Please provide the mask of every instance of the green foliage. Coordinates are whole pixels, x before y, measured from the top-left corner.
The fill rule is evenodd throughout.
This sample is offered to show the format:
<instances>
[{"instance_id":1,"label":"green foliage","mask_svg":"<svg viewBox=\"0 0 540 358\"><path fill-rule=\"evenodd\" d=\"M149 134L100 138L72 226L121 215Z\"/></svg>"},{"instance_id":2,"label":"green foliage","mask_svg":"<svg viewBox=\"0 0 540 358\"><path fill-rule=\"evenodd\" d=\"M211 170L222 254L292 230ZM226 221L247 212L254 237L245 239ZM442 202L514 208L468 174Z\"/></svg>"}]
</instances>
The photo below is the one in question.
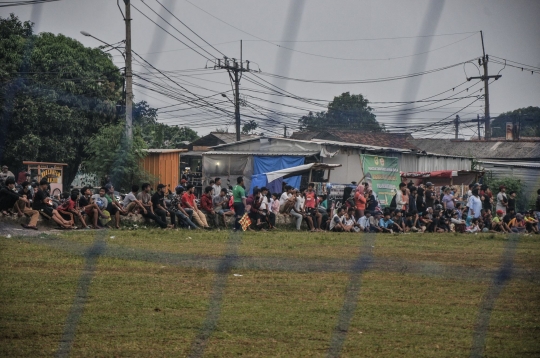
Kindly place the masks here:
<instances>
[{"instance_id":1,"label":"green foliage","mask_svg":"<svg viewBox=\"0 0 540 358\"><path fill-rule=\"evenodd\" d=\"M523 192L524 188L524 184L518 179L512 177L508 177L494 178L492 173L490 171L485 177L485 182L491 189L495 196L497 194L501 185L505 185L507 187L506 192L508 195L511 191L515 191L517 195L516 200L516 210L524 210L528 209L529 205L529 199L525 196Z\"/></svg>"},{"instance_id":2,"label":"green foliage","mask_svg":"<svg viewBox=\"0 0 540 358\"><path fill-rule=\"evenodd\" d=\"M251 134L258 128L258 124L254 121L256 120L248 120L243 126L241 132L246 135Z\"/></svg>"},{"instance_id":3,"label":"green foliage","mask_svg":"<svg viewBox=\"0 0 540 358\"><path fill-rule=\"evenodd\" d=\"M158 115L157 112L158 110L153 108L145 101L141 101L134 104L133 109L133 125L137 125L141 126L152 125L156 123Z\"/></svg>"},{"instance_id":4,"label":"green foliage","mask_svg":"<svg viewBox=\"0 0 540 358\"><path fill-rule=\"evenodd\" d=\"M69 185L74 177L85 154L84 150L89 138L105 124L116 121L116 103L121 99L122 77L119 70L113 63L110 55L98 49L85 48L82 44L65 36L48 33L32 34L32 24L28 22L21 23L15 15L5 18L0 18L0 126L0 161L14 168L20 168L24 160L56 162L63 162L69 164L65 171L64 184Z\"/></svg>"},{"instance_id":5,"label":"green foliage","mask_svg":"<svg viewBox=\"0 0 540 358\"><path fill-rule=\"evenodd\" d=\"M155 149L177 149L183 147L185 141L190 142L198 138L197 133L188 127L171 126L161 123L155 123L141 127L142 136L148 147Z\"/></svg>"},{"instance_id":6,"label":"green foliage","mask_svg":"<svg viewBox=\"0 0 540 358\"><path fill-rule=\"evenodd\" d=\"M540 107L536 107L530 106L531 107L522 108L500 114L496 119L494 119L491 125L493 129L492 132L492 137L506 137L506 122L519 123L521 120L521 126L520 137L540 137Z\"/></svg>"},{"instance_id":7,"label":"green foliage","mask_svg":"<svg viewBox=\"0 0 540 358\"><path fill-rule=\"evenodd\" d=\"M88 173L93 173L102 178L109 176L114 184L120 189L128 190L132 184L139 184L152 179L149 174L141 166L141 161L146 155L147 146L142 137L139 127L134 127L133 139L130 144L126 141L125 134L125 127L122 122L121 124L103 126L95 135L91 137L85 150L87 158L83 163L83 172Z\"/></svg>"},{"instance_id":8,"label":"green foliage","mask_svg":"<svg viewBox=\"0 0 540 358\"><path fill-rule=\"evenodd\" d=\"M384 126L382 126L376 121L375 114L371 112L373 110L369 105L369 101L361 95L352 95L348 92L345 92L329 103L327 112L309 112L308 116L304 116L299 120L300 130L321 130L329 128L343 130L364 130L374 132L379 132L384 131Z\"/></svg>"}]
</instances>

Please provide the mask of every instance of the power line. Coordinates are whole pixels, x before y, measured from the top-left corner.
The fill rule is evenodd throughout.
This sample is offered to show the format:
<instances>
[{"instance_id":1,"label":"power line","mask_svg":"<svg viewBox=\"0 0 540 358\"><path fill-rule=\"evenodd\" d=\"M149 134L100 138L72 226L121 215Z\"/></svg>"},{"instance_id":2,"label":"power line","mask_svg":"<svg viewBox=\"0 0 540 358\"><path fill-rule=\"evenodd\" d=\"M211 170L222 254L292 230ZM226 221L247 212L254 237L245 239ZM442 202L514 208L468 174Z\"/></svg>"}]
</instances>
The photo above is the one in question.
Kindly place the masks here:
<instances>
[{"instance_id":1,"label":"power line","mask_svg":"<svg viewBox=\"0 0 540 358\"><path fill-rule=\"evenodd\" d=\"M477 58L470 60L447 66L430 70L420 72L411 74L379 78L356 80L334 80L336 81L323 80L305 79L293 78L269 73L265 72L258 72L262 75L287 80L309 83L328 84L358 84L375 83L398 80L416 77L441 71L453 68L475 60Z\"/></svg>"},{"instance_id":2,"label":"power line","mask_svg":"<svg viewBox=\"0 0 540 358\"><path fill-rule=\"evenodd\" d=\"M7 7L18 6L33 5L42 4L52 2L61 1L59 0L29 0L27 1L4 1L0 2L0 7Z\"/></svg>"},{"instance_id":3,"label":"power line","mask_svg":"<svg viewBox=\"0 0 540 358\"><path fill-rule=\"evenodd\" d=\"M165 32L190 49L195 52L209 61L214 61L214 60L202 54L172 34L160 25L151 19L145 14L136 7L134 5L130 5L142 15L161 29ZM213 57L214 56L205 50L204 51L208 53ZM182 34L183 36L187 38L186 36ZM144 3L146 6L149 6ZM172 25L170 26L174 28Z\"/></svg>"}]
</instances>

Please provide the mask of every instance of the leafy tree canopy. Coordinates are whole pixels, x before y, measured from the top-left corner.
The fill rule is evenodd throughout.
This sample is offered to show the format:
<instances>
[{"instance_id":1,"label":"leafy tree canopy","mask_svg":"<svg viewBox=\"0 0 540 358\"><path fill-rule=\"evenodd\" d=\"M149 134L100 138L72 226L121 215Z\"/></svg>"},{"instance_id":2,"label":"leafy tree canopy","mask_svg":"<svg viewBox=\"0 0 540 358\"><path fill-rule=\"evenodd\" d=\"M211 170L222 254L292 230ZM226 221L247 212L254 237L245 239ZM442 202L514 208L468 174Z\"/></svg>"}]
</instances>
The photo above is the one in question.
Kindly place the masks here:
<instances>
[{"instance_id":1,"label":"leafy tree canopy","mask_svg":"<svg viewBox=\"0 0 540 358\"><path fill-rule=\"evenodd\" d=\"M530 106L531 107L522 108L500 114L499 116L495 118L491 124L492 130L492 137L506 137L506 122L519 123L521 120L521 126L520 137L540 137L540 107L536 107Z\"/></svg>"},{"instance_id":2,"label":"leafy tree canopy","mask_svg":"<svg viewBox=\"0 0 540 358\"><path fill-rule=\"evenodd\" d=\"M65 172L64 182L68 186L76 174L84 154L84 150L89 138L105 124L116 121L116 103L121 99L122 77L119 70L113 63L110 55L98 49L85 48L81 43L65 36L48 33L32 34L32 22L22 22L12 14L7 18L0 18L0 161L16 170L21 167L24 160L56 162L66 162L68 166Z\"/></svg>"},{"instance_id":3,"label":"leafy tree canopy","mask_svg":"<svg viewBox=\"0 0 540 358\"><path fill-rule=\"evenodd\" d=\"M242 131L241 129L242 134L248 135L249 134L253 134L253 133L258 127L258 125L255 120L248 120L242 127Z\"/></svg>"},{"instance_id":4,"label":"leafy tree canopy","mask_svg":"<svg viewBox=\"0 0 540 358\"><path fill-rule=\"evenodd\" d=\"M133 140L128 144L125 139L125 126L123 122L115 125L108 125L101 127L99 131L90 138L86 147L85 146L86 159L83 163L83 171L87 173L92 173L102 178L109 176L118 189L130 190L132 184L139 183L150 180L150 175L141 168L141 161L146 155L147 146L142 136L140 127L134 127Z\"/></svg>"},{"instance_id":5,"label":"leafy tree canopy","mask_svg":"<svg viewBox=\"0 0 540 358\"><path fill-rule=\"evenodd\" d=\"M318 112L316 113L310 112L307 116L303 116L299 121L300 126L300 130L322 130L331 128L342 130L365 130L375 132L379 132L384 131L384 127L377 122L373 110L369 105L369 101L360 94L356 95L346 92L334 98L333 101L328 104L327 111Z\"/></svg>"}]
</instances>

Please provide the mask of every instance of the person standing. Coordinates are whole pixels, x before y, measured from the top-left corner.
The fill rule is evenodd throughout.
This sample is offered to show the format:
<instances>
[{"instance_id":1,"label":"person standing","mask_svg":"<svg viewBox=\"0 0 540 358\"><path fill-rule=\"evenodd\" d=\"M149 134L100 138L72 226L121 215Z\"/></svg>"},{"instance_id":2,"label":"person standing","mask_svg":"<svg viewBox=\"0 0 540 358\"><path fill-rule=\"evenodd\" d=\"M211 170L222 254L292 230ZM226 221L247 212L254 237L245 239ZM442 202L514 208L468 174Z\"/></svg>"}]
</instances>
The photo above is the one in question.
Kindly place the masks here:
<instances>
[{"instance_id":1,"label":"person standing","mask_svg":"<svg viewBox=\"0 0 540 358\"><path fill-rule=\"evenodd\" d=\"M518 212L516 210L516 197L517 195L515 191L511 191L509 192L508 201L508 207L509 211L511 208L514 212Z\"/></svg>"},{"instance_id":2,"label":"person standing","mask_svg":"<svg viewBox=\"0 0 540 358\"><path fill-rule=\"evenodd\" d=\"M435 199L435 194L433 188L433 184L430 182L429 181L426 185L427 189L425 192L425 204L427 208L431 207L432 208L434 207Z\"/></svg>"},{"instance_id":3,"label":"person standing","mask_svg":"<svg viewBox=\"0 0 540 358\"><path fill-rule=\"evenodd\" d=\"M482 202L480 198L479 197L479 193L478 189L474 189L473 188L471 197L468 199L468 203L469 211L468 215L474 218L479 218L481 215L482 206Z\"/></svg>"},{"instance_id":4,"label":"person standing","mask_svg":"<svg viewBox=\"0 0 540 358\"><path fill-rule=\"evenodd\" d=\"M442 204L444 209L447 210L454 210L455 208L455 199L453 195L451 194L451 190L448 186L444 191L444 195L442 199Z\"/></svg>"},{"instance_id":5,"label":"person standing","mask_svg":"<svg viewBox=\"0 0 540 358\"><path fill-rule=\"evenodd\" d=\"M242 230L241 229L240 219L244 216L246 204L246 199L245 190L243 186L244 182L243 177L237 177L237 185L233 189L233 203L234 210L236 217L234 231Z\"/></svg>"},{"instance_id":6,"label":"person standing","mask_svg":"<svg viewBox=\"0 0 540 358\"><path fill-rule=\"evenodd\" d=\"M508 206L508 199L506 193L506 186L502 185L499 188L499 192L497 196L496 210L501 210L506 214Z\"/></svg>"},{"instance_id":7,"label":"person standing","mask_svg":"<svg viewBox=\"0 0 540 358\"><path fill-rule=\"evenodd\" d=\"M215 197L220 195L222 189L221 184L221 178L217 177L216 179L215 177L215 182L212 186L212 197Z\"/></svg>"},{"instance_id":8,"label":"person standing","mask_svg":"<svg viewBox=\"0 0 540 358\"><path fill-rule=\"evenodd\" d=\"M367 201L364 195L364 186L362 185L358 185L354 196L355 208L355 217L360 218L364 216L364 212L366 208L366 203Z\"/></svg>"}]
</instances>

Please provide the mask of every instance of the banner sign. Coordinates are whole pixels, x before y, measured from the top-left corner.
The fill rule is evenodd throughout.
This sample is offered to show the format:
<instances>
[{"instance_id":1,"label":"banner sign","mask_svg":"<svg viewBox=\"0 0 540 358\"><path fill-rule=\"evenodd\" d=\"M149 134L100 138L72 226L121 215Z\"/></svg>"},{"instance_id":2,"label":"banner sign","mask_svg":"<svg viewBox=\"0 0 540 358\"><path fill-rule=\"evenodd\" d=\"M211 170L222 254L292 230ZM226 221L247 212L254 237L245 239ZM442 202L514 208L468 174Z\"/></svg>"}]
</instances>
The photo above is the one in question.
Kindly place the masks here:
<instances>
[{"instance_id":1,"label":"banner sign","mask_svg":"<svg viewBox=\"0 0 540 358\"><path fill-rule=\"evenodd\" d=\"M399 166L399 162L397 158L378 156L366 155L362 155L363 171L365 177L364 181L368 183L370 188L372 189L381 206L388 206L399 187L401 180Z\"/></svg>"}]
</instances>

